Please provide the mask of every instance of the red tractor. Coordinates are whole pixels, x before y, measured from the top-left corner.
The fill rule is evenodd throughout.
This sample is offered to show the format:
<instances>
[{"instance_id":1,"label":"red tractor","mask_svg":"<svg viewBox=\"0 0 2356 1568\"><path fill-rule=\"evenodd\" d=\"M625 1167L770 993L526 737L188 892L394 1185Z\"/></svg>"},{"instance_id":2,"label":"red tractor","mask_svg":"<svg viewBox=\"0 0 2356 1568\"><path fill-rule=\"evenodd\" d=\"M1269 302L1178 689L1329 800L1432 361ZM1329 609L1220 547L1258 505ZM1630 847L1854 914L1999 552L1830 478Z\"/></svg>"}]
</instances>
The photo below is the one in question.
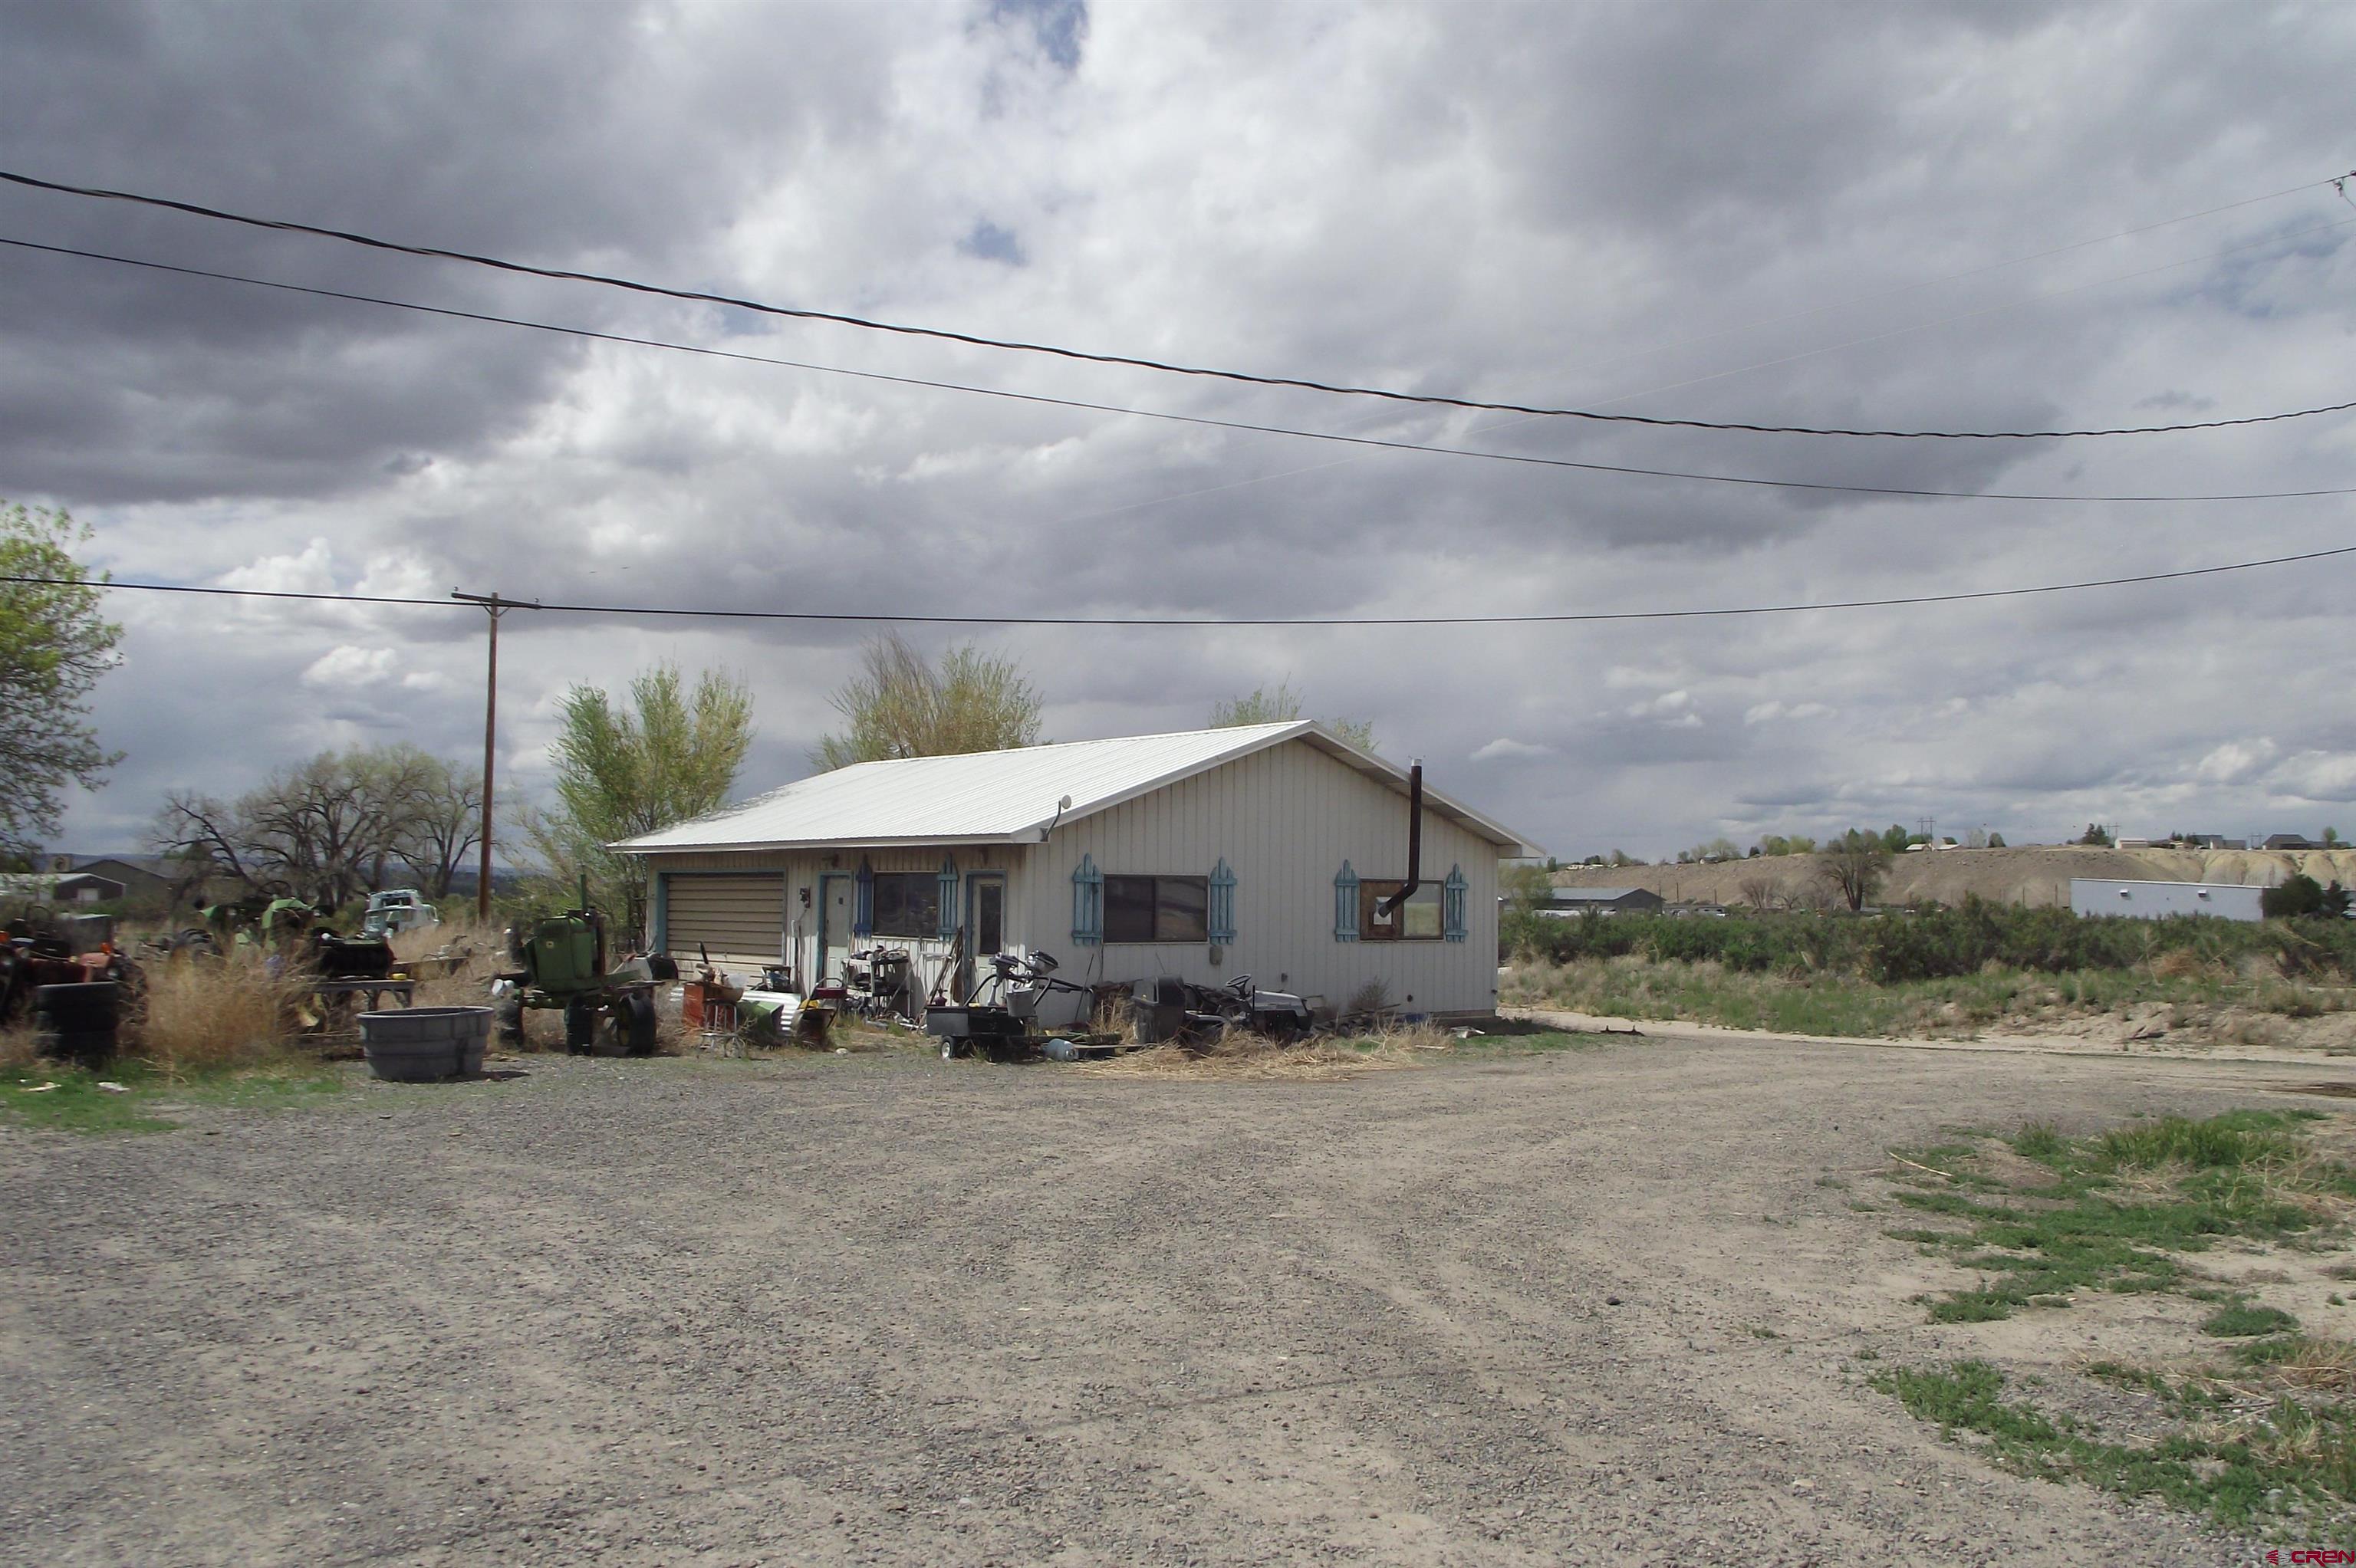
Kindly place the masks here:
<instances>
[{"instance_id":1,"label":"red tractor","mask_svg":"<svg viewBox=\"0 0 2356 1568\"><path fill-rule=\"evenodd\" d=\"M145 990L140 968L114 948L111 917L100 915L59 917L40 905L0 927L0 1029L29 1019L44 1053L95 1069L113 1059L122 1017L135 1008Z\"/></svg>"}]
</instances>

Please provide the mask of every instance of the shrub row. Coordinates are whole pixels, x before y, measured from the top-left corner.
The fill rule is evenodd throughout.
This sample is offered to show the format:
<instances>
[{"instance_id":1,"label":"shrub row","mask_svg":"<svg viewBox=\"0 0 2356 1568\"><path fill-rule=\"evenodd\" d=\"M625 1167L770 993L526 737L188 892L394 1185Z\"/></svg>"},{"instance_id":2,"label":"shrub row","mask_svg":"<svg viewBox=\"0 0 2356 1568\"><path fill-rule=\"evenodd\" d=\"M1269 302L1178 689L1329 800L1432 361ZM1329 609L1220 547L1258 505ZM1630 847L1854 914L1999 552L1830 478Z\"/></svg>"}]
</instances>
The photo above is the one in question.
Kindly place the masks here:
<instances>
[{"instance_id":1,"label":"shrub row","mask_svg":"<svg viewBox=\"0 0 2356 1568\"><path fill-rule=\"evenodd\" d=\"M2193 916L2158 921L2079 916L2065 909L2001 906L1975 899L1960 906L1863 916L1806 912L1731 912L1724 919L1639 914L1588 915L1567 919L1508 912L1500 933L1506 954L1529 952L1560 962L1634 955L1658 961L1709 961L1743 973L1840 973L1885 983L1965 976L1989 965L2052 973L2134 968L2174 953L2230 966L2253 955L2274 963L2286 974L2342 979L2356 977L2356 921L2311 919L2252 923Z\"/></svg>"}]
</instances>

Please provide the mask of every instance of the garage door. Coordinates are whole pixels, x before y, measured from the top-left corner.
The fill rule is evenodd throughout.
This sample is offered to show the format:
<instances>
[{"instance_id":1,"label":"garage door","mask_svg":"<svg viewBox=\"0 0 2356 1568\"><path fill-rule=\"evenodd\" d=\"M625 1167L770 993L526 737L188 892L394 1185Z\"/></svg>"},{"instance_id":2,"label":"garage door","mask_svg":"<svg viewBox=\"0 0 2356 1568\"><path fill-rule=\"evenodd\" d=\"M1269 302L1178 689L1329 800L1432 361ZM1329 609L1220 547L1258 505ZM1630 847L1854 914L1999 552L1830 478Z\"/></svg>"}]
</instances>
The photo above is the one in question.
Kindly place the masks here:
<instances>
[{"instance_id":1,"label":"garage door","mask_svg":"<svg viewBox=\"0 0 2356 1568\"><path fill-rule=\"evenodd\" d=\"M665 939L669 953L683 960L693 960L701 944L713 959L748 967L779 963L782 942L783 894L782 872L734 874L674 874L666 878L667 903Z\"/></svg>"}]
</instances>

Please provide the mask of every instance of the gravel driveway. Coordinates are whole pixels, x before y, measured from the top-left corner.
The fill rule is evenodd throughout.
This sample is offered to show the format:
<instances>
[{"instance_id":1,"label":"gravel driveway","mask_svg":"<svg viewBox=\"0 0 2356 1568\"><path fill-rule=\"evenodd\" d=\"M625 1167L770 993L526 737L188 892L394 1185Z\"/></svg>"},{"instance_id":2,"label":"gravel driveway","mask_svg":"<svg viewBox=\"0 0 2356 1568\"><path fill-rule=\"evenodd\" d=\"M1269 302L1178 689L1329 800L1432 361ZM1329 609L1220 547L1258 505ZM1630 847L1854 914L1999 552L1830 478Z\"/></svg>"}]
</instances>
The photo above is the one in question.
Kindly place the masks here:
<instances>
[{"instance_id":1,"label":"gravel driveway","mask_svg":"<svg viewBox=\"0 0 2356 1568\"><path fill-rule=\"evenodd\" d=\"M1888 1148L1956 1121L2096 1124L2137 1112L2336 1102L2269 1093L2316 1068L1706 1042L1663 1035L1583 1051L1306 1083L1177 1083L894 1056L763 1062L519 1060L519 1080L416 1090L373 1084L289 1112L189 1111L175 1133L93 1139L0 1126L0 1559L45 1563L2211 1563L2249 1556L2171 1514L1996 1473L1864 1386L1860 1349L1890 1364L1958 1353L1907 1299L1933 1267L1849 1205Z\"/></svg>"}]
</instances>

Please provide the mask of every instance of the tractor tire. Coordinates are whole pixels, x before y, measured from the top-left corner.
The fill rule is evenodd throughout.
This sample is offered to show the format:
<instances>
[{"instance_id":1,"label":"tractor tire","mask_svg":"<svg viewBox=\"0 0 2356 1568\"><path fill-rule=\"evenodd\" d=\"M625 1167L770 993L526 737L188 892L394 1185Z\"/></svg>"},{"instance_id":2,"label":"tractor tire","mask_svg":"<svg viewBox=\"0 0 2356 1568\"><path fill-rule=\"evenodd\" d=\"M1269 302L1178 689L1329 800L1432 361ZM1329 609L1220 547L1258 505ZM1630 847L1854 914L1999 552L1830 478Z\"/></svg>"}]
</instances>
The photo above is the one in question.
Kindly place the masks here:
<instances>
[{"instance_id":1,"label":"tractor tire","mask_svg":"<svg viewBox=\"0 0 2356 1568\"><path fill-rule=\"evenodd\" d=\"M112 1061L117 1051L121 997L120 987L112 981L42 986L33 993L33 1019L38 1047L44 1054L94 1071Z\"/></svg>"},{"instance_id":2,"label":"tractor tire","mask_svg":"<svg viewBox=\"0 0 2356 1568\"><path fill-rule=\"evenodd\" d=\"M622 1027L627 1053L637 1058L655 1055L658 1046L658 1023L656 1010L651 996L642 990L626 993L620 1000Z\"/></svg>"},{"instance_id":3,"label":"tractor tire","mask_svg":"<svg viewBox=\"0 0 2356 1568\"><path fill-rule=\"evenodd\" d=\"M594 1003L583 998L568 1001L563 1007L565 1046L569 1054L585 1055L593 1053L599 1010Z\"/></svg>"}]
</instances>

